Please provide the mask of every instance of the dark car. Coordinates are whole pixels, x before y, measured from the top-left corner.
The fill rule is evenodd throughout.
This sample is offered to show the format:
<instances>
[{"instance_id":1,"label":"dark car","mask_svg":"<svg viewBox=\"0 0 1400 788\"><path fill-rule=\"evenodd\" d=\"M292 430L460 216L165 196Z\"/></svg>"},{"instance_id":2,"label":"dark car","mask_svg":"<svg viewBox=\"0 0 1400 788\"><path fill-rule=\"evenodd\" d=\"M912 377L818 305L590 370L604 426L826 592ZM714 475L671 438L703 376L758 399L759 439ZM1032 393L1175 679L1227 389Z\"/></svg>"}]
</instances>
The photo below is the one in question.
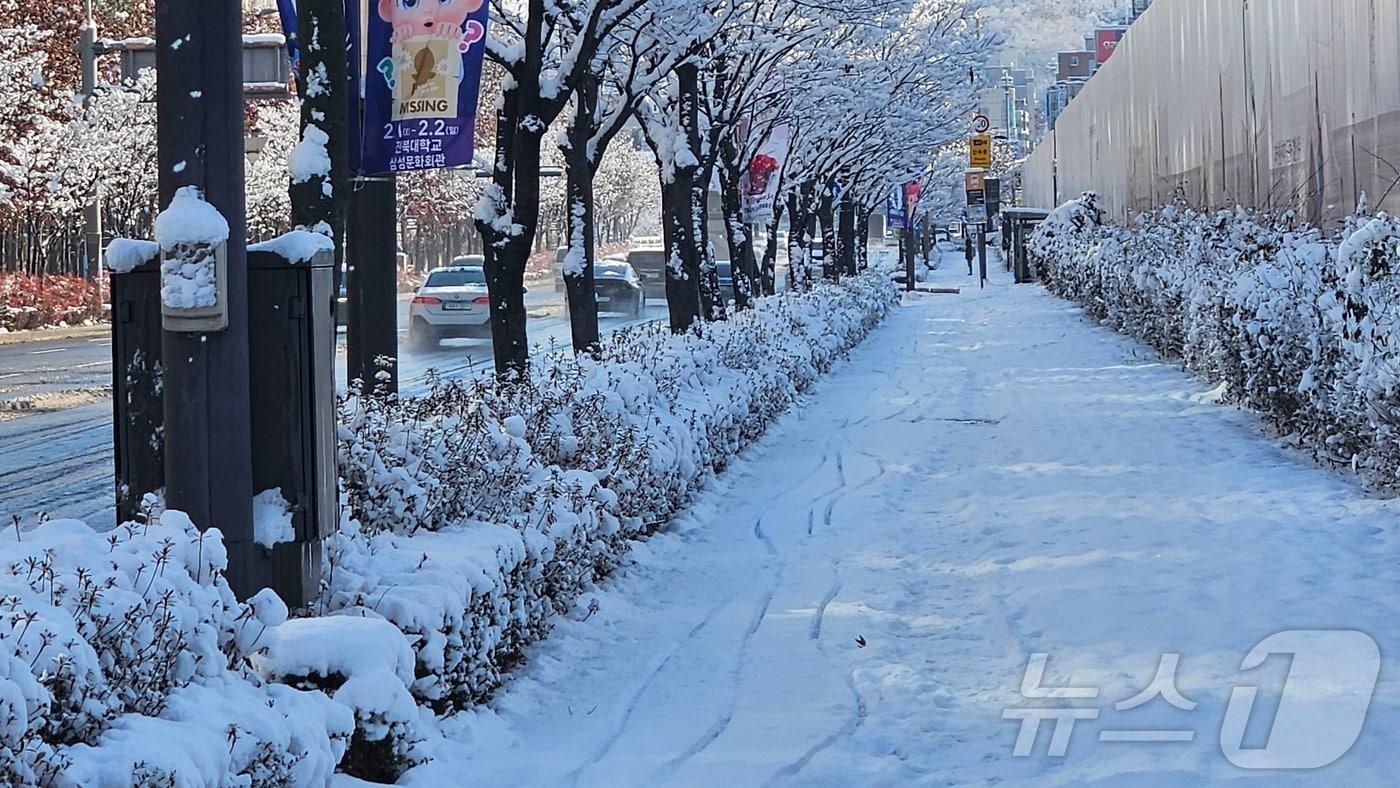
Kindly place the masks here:
<instances>
[{"instance_id":1,"label":"dark car","mask_svg":"<svg viewBox=\"0 0 1400 788\"><path fill-rule=\"evenodd\" d=\"M627 261L640 279L644 286L647 297L666 298L666 254L664 249L660 248L645 247L636 249L628 253Z\"/></svg>"},{"instance_id":2,"label":"dark car","mask_svg":"<svg viewBox=\"0 0 1400 788\"><path fill-rule=\"evenodd\" d=\"M731 262L727 260L717 260L715 264L722 300L727 301L735 299L734 283Z\"/></svg>"},{"instance_id":3,"label":"dark car","mask_svg":"<svg viewBox=\"0 0 1400 788\"><path fill-rule=\"evenodd\" d=\"M624 259L610 258L597 262L594 272L595 290L599 312L620 312L635 317L641 316L645 310L647 293L642 281L633 267Z\"/></svg>"}]
</instances>

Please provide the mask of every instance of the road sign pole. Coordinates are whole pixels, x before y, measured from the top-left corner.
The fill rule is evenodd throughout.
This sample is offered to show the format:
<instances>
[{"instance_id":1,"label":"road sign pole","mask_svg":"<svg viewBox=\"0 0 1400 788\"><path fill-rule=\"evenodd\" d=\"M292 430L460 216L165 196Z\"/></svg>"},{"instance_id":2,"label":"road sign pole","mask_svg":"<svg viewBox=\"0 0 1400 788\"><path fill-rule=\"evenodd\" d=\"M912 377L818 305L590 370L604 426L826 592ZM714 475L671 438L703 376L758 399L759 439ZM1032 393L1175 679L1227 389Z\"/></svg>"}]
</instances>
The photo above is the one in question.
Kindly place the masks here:
<instances>
[{"instance_id":1,"label":"road sign pole","mask_svg":"<svg viewBox=\"0 0 1400 788\"><path fill-rule=\"evenodd\" d=\"M980 277L979 284L979 289L984 287L987 280L987 265L986 224L982 223L978 225L978 256Z\"/></svg>"}]
</instances>

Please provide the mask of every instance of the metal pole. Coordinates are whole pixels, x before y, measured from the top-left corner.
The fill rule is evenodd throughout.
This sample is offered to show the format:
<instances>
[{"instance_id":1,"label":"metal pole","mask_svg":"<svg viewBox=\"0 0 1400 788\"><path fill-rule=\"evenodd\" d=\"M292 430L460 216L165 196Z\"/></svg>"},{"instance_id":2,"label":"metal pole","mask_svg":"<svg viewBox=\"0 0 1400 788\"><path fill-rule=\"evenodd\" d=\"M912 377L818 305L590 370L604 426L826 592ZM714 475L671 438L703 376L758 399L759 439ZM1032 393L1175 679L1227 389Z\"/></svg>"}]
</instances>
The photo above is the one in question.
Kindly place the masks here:
<instances>
[{"instance_id":1,"label":"metal pole","mask_svg":"<svg viewBox=\"0 0 1400 788\"><path fill-rule=\"evenodd\" d=\"M162 331L166 506L187 513L200 529L220 528L230 560L226 577L235 592L244 597L264 587L254 571L252 513L247 274L246 270L241 22L241 3L200 0L157 0L155 11L159 81L157 98L158 172L161 206L168 206L177 189L194 184L228 222L226 291L229 327L209 334Z\"/></svg>"},{"instance_id":2,"label":"metal pole","mask_svg":"<svg viewBox=\"0 0 1400 788\"><path fill-rule=\"evenodd\" d=\"M985 287L985 283L987 279L987 256L986 229L987 225L984 223L978 223L978 256L980 277L979 288Z\"/></svg>"},{"instance_id":3,"label":"metal pole","mask_svg":"<svg viewBox=\"0 0 1400 788\"><path fill-rule=\"evenodd\" d=\"M347 326L348 379L364 381L366 391L393 393L397 391L398 336L397 289L396 188L393 175L359 179L351 196L351 221L348 227L348 269L347 288L349 311Z\"/></svg>"}]
</instances>

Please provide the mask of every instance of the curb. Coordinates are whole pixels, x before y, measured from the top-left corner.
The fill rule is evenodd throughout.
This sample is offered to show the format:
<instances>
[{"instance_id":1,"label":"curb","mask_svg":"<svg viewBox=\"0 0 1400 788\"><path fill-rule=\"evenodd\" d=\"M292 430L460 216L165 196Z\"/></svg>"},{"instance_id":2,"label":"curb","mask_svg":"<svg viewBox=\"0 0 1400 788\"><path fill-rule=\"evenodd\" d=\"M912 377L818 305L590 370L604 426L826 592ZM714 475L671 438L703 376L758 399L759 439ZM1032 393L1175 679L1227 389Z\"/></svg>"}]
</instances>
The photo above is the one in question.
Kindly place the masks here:
<instances>
[{"instance_id":1,"label":"curb","mask_svg":"<svg viewBox=\"0 0 1400 788\"><path fill-rule=\"evenodd\" d=\"M49 328L0 333L0 345L5 345L54 340L98 337L110 333L112 326L108 323L102 323L98 325Z\"/></svg>"}]
</instances>

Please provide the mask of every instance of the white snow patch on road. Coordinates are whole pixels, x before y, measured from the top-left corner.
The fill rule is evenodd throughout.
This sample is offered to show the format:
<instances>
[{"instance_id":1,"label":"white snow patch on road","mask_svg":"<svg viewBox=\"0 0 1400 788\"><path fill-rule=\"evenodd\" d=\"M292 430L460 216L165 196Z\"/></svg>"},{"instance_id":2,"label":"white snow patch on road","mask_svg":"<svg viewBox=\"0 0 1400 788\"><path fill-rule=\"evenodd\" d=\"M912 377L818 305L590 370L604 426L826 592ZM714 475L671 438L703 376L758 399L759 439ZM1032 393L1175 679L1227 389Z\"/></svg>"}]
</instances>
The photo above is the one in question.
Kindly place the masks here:
<instances>
[{"instance_id":1,"label":"white snow patch on road","mask_svg":"<svg viewBox=\"0 0 1400 788\"><path fill-rule=\"evenodd\" d=\"M1395 503L1370 498L1349 481L1277 446L1249 415L1210 403L1201 384L1035 287L1008 285L1002 275L984 292L914 297L801 407L751 449L673 530L635 548L633 564L581 603L488 707L447 721L450 743L404 780L415 785L450 785L465 776L489 785L812 784L1181 784L1250 778L1380 785L1390 780L1400 718L1395 659L1400 640ZM1313 773L1248 772L1229 765L1219 746L1222 718L1233 686L1259 684L1261 708L1274 709L1288 659L1242 673L1245 653L1275 631L1300 628L1362 630L1378 641L1385 665L1360 741L1334 765ZM1022 680L1033 653L1049 654L1045 686L1098 686L1097 700L1041 704L1099 709L1099 718L1077 723L1065 758L1048 757L1044 729L1032 757L1012 757L1019 724L1002 711L1036 706L1021 697ZM1187 712L1157 701L1125 712L1113 706L1150 685L1164 652L1181 654L1176 685L1197 707ZM1188 729L1195 740L1184 743L1099 742L1101 730ZM963 283L952 259L934 281ZM1334 686L1301 688L1326 698Z\"/></svg>"}]
</instances>

